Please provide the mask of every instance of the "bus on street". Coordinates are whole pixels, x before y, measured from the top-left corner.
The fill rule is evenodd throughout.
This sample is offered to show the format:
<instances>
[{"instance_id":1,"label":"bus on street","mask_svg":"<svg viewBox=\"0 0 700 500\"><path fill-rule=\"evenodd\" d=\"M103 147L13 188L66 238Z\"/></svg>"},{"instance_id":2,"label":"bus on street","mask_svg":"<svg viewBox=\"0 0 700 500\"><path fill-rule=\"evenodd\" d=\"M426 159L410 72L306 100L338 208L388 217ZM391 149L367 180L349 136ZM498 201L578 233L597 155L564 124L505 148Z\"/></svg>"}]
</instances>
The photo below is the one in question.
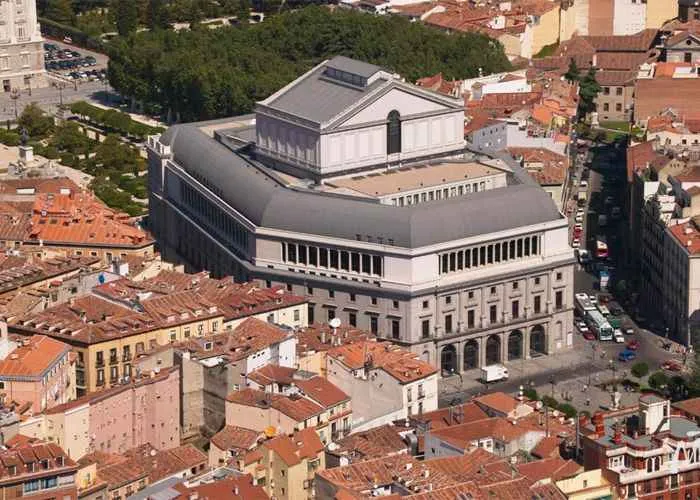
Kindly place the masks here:
<instances>
[{"instance_id":1,"label":"bus on street","mask_svg":"<svg viewBox=\"0 0 700 500\"><path fill-rule=\"evenodd\" d=\"M586 321L591 329L596 333L598 340L603 341L613 340L613 329L604 316L597 310L591 310L586 312Z\"/></svg>"}]
</instances>

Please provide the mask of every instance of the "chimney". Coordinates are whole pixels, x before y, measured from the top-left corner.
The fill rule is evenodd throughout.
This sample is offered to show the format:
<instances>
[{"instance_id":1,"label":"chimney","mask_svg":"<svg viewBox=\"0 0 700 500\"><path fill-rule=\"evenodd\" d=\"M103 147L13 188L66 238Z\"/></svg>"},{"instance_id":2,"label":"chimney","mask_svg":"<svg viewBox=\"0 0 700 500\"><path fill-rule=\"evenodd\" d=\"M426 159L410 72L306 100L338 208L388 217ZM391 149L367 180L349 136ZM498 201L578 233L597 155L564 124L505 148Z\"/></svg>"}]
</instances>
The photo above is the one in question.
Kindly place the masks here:
<instances>
[{"instance_id":1,"label":"chimney","mask_svg":"<svg viewBox=\"0 0 700 500\"><path fill-rule=\"evenodd\" d=\"M592 421L595 427L595 432L598 437L602 437L605 433L604 422L604 418L602 412L596 412L593 416Z\"/></svg>"}]
</instances>

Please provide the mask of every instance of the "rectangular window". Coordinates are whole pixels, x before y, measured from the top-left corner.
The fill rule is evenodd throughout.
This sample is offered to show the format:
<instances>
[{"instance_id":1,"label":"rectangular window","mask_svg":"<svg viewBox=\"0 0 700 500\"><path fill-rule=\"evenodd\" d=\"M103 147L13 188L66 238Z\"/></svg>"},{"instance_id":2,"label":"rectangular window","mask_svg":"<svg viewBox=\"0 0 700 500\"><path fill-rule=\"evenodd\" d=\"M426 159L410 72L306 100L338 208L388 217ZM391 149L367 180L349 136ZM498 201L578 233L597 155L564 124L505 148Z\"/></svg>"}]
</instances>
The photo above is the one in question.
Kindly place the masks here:
<instances>
[{"instance_id":1,"label":"rectangular window","mask_svg":"<svg viewBox=\"0 0 700 500\"><path fill-rule=\"evenodd\" d=\"M356 313L352 312L351 311L348 315L348 323L353 327L357 327L357 317Z\"/></svg>"},{"instance_id":2,"label":"rectangular window","mask_svg":"<svg viewBox=\"0 0 700 500\"><path fill-rule=\"evenodd\" d=\"M623 94L623 88L621 87L617 87L616 90L616 95L618 96L622 96Z\"/></svg>"},{"instance_id":3,"label":"rectangular window","mask_svg":"<svg viewBox=\"0 0 700 500\"><path fill-rule=\"evenodd\" d=\"M354 272L360 272L360 254L356 253L352 253L351 256L351 270Z\"/></svg>"},{"instance_id":4,"label":"rectangular window","mask_svg":"<svg viewBox=\"0 0 700 500\"><path fill-rule=\"evenodd\" d=\"M497 321L497 306L495 305L491 305L490 308L490 322L492 323L496 323Z\"/></svg>"},{"instance_id":5,"label":"rectangular window","mask_svg":"<svg viewBox=\"0 0 700 500\"><path fill-rule=\"evenodd\" d=\"M304 266L307 262L307 259L306 246L304 245L298 245L298 260L299 264L304 264Z\"/></svg>"},{"instance_id":6,"label":"rectangular window","mask_svg":"<svg viewBox=\"0 0 700 500\"><path fill-rule=\"evenodd\" d=\"M467 311L467 327L470 328L474 328L475 326L475 310L471 309Z\"/></svg>"},{"instance_id":7,"label":"rectangular window","mask_svg":"<svg viewBox=\"0 0 700 500\"><path fill-rule=\"evenodd\" d=\"M445 333L452 333L453 326L452 321L452 314L447 314L444 319L444 323Z\"/></svg>"},{"instance_id":8,"label":"rectangular window","mask_svg":"<svg viewBox=\"0 0 700 500\"><path fill-rule=\"evenodd\" d=\"M370 255L365 254L361 254L361 272L366 274L370 274L371 270L370 259Z\"/></svg>"},{"instance_id":9,"label":"rectangular window","mask_svg":"<svg viewBox=\"0 0 700 500\"><path fill-rule=\"evenodd\" d=\"M317 266L318 264L318 260L317 256L318 248L313 246L309 246L308 249L308 260L309 265L313 266Z\"/></svg>"},{"instance_id":10,"label":"rectangular window","mask_svg":"<svg viewBox=\"0 0 700 500\"><path fill-rule=\"evenodd\" d=\"M371 297L371 304L373 305L377 305L378 301L377 303L377 298L375 297Z\"/></svg>"},{"instance_id":11,"label":"rectangular window","mask_svg":"<svg viewBox=\"0 0 700 500\"><path fill-rule=\"evenodd\" d=\"M381 256L372 256L373 271L371 272L375 275L380 276L382 275L382 260Z\"/></svg>"},{"instance_id":12,"label":"rectangular window","mask_svg":"<svg viewBox=\"0 0 700 500\"><path fill-rule=\"evenodd\" d=\"M335 293L334 290L328 290L328 294L329 298L333 298L335 297Z\"/></svg>"},{"instance_id":13,"label":"rectangular window","mask_svg":"<svg viewBox=\"0 0 700 500\"><path fill-rule=\"evenodd\" d=\"M512 318L515 319L519 318L519 301L516 300L512 302Z\"/></svg>"},{"instance_id":14,"label":"rectangular window","mask_svg":"<svg viewBox=\"0 0 700 500\"><path fill-rule=\"evenodd\" d=\"M319 263L320 267L328 268L328 250L326 249L322 248L320 249L319 250Z\"/></svg>"},{"instance_id":15,"label":"rectangular window","mask_svg":"<svg viewBox=\"0 0 700 500\"><path fill-rule=\"evenodd\" d=\"M538 295L534 297L534 308L533 306L534 312L535 314L539 314L541 311L541 297L542 296Z\"/></svg>"},{"instance_id":16,"label":"rectangular window","mask_svg":"<svg viewBox=\"0 0 700 500\"><path fill-rule=\"evenodd\" d=\"M426 339L430 337L430 320L427 319L422 321L421 326L422 324L422 339Z\"/></svg>"},{"instance_id":17,"label":"rectangular window","mask_svg":"<svg viewBox=\"0 0 700 500\"><path fill-rule=\"evenodd\" d=\"M471 251L468 249L464 251L464 267L466 268L470 268L471 266Z\"/></svg>"},{"instance_id":18,"label":"rectangular window","mask_svg":"<svg viewBox=\"0 0 700 500\"><path fill-rule=\"evenodd\" d=\"M392 338L395 339L399 339L400 337L400 324L399 320L395 319L393 319L392 321L391 319Z\"/></svg>"},{"instance_id":19,"label":"rectangular window","mask_svg":"<svg viewBox=\"0 0 700 500\"><path fill-rule=\"evenodd\" d=\"M448 254L443 254L441 257L441 271L443 274L448 272L449 270L449 258Z\"/></svg>"},{"instance_id":20,"label":"rectangular window","mask_svg":"<svg viewBox=\"0 0 700 500\"><path fill-rule=\"evenodd\" d=\"M327 318L330 323L330 320L334 319L336 315L335 314L335 309L333 308L327 308Z\"/></svg>"},{"instance_id":21,"label":"rectangular window","mask_svg":"<svg viewBox=\"0 0 700 500\"><path fill-rule=\"evenodd\" d=\"M486 248L482 246L479 250L480 258L480 265L485 265L486 263Z\"/></svg>"},{"instance_id":22,"label":"rectangular window","mask_svg":"<svg viewBox=\"0 0 700 500\"><path fill-rule=\"evenodd\" d=\"M558 311L559 310L563 308L563 292L558 290L555 294L555 307Z\"/></svg>"},{"instance_id":23,"label":"rectangular window","mask_svg":"<svg viewBox=\"0 0 700 500\"><path fill-rule=\"evenodd\" d=\"M449 255L449 270L453 273L456 269L456 253L452 251Z\"/></svg>"},{"instance_id":24,"label":"rectangular window","mask_svg":"<svg viewBox=\"0 0 700 500\"><path fill-rule=\"evenodd\" d=\"M340 254L340 264L341 270L349 270L349 255L347 251L341 251Z\"/></svg>"},{"instance_id":25,"label":"rectangular window","mask_svg":"<svg viewBox=\"0 0 700 500\"><path fill-rule=\"evenodd\" d=\"M297 261L297 256L296 258L297 253L297 249L295 244L287 244L287 258L288 262L292 263L296 263Z\"/></svg>"},{"instance_id":26,"label":"rectangular window","mask_svg":"<svg viewBox=\"0 0 700 500\"><path fill-rule=\"evenodd\" d=\"M615 108L616 112L621 112L622 110L622 104L620 103L616 103Z\"/></svg>"},{"instance_id":27,"label":"rectangular window","mask_svg":"<svg viewBox=\"0 0 700 500\"><path fill-rule=\"evenodd\" d=\"M336 250L330 250L330 266L328 266L332 269L338 269L338 251Z\"/></svg>"},{"instance_id":28,"label":"rectangular window","mask_svg":"<svg viewBox=\"0 0 700 500\"><path fill-rule=\"evenodd\" d=\"M350 292L349 297L350 302L356 302L356 295L355 293L351 293Z\"/></svg>"},{"instance_id":29,"label":"rectangular window","mask_svg":"<svg viewBox=\"0 0 700 500\"><path fill-rule=\"evenodd\" d=\"M378 318L375 316L370 316L370 332L375 335L378 333Z\"/></svg>"}]
</instances>

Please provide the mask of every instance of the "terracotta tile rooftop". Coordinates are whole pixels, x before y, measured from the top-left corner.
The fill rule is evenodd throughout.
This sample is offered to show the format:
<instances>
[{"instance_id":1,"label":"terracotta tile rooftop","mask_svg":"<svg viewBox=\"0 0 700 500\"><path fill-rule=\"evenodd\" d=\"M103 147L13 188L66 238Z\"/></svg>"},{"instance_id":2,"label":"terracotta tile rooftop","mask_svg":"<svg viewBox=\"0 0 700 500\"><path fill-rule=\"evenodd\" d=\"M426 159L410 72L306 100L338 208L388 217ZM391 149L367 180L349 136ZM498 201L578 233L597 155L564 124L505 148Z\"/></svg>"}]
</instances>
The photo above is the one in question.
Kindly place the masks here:
<instances>
[{"instance_id":1,"label":"terracotta tile rooftop","mask_svg":"<svg viewBox=\"0 0 700 500\"><path fill-rule=\"evenodd\" d=\"M700 78L653 78L651 79L638 79L636 83L635 96L635 119L640 120L645 120L649 117L657 115L671 108L677 115L700 115Z\"/></svg>"},{"instance_id":2,"label":"terracotta tile rooftop","mask_svg":"<svg viewBox=\"0 0 700 500\"><path fill-rule=\"evenodd\" d=\"M55 194L53 195L76 193L82 190L74 181L66 177L58 177L56 178L33 178L11 179L4 179L0 181L0 198L4 195L23 195L46 194Z\"/></svg>"},{"instance_id":3,"label":"terracotta tile rooftop","mask_svg":"<svg viewBox=\"0 0 700 500\"><path fill-rule=\"evenodd\" d=\"M62 360L66 360L71 347L62 342L43 335L35 335L20 340L20 345L4 359L0 361L0 380L8 381L13 380L22 380L28 377L40 379L47 372Z\"/></svg>"},{"instance_id":4,"label":"terracotta tile rooftop","mask_svg":"<svg viewBox=\"0 0 700 500\"><path fill-rule=\"evenodd\" d=\"M637 74L637 71L628 71L624 70L620 71L616 70L608 70L604 71L600 71L596 73L596 79L600 85L605 87L610 86L624 86L629 84L633 85Z\"/></svg>"},{"instance_id":5,"label":"terracotta tile rooftop","mask_svg":"<svg viewBox=\"0 0 700 500\"><path fill-rule=\"evenodd\" d=\"M82 467L94 464L96 465L98 478L106 483L109 489L113 489L142 480L146 480L148 476L146 469L135 461L127 459L124 455L105 453L100 451L96 451L85 455L78 460L78 464Z\"/></svg>"},{"instance_id":6,"label":"terracotta tile rooftop","mask_svg":"<svg viewBox=\"0 0 700 500\"><path fill-rule=\"evenodd\" d=\"M324 407L308 398L301 396L296 396L292 397L279 394L267 393L248 388L230 393L225 400L230 403L266 409L272 408L287 416L297 422L301 422L321 413L324 411Z\"/></svg>"},{"instance_id":7,"label":"terracotta tile rooftop","mask_svg":"<svg viewBox=\"0 0 700 500\"><path fill-rule=\"evenodd\" d=\"M342 325L334 331L328 324L323 324L315 323L296 332L297 340L297 355L303 356L311 352L324 352L330 350L337 342L337 334L341 339L343 344L347 344L377 338L369 332L352 327L348 325Z\"/></svg>"},{"instance_id":8,"label":"terracotta tile rooftop","mask_svg":"<svg viewBox=\"0 0 700 500\"><path fill-rule=\"evenodd\" d=\"M660 160L668 160L665 156L656 152L653 140L630 146L627 149L626 157L628 178L628 182L632 181L635 172L641 171L651 164Z\"/></svg>"},{"instance_id":9,"label":"terracotta tile rooftop","mask_svg":"<svg viewBox=\"0 0 700 500\"><path fill-rule=\"evenodd\" d=\"M692 416L696 418L700 417L700 398L692 398L683 401L679 401L672 404L673 408L680 410L684 413L688 415Z\"/></svg>"},{"instance_id":10,"label":"terracotta tile rooftop","mask_svg":"<svg viewBox=\"0 0 700 500\"><path fill-rule=\"evenodd\" d=\"M412 416L411 421L427 425L429 429L435 430L455 425L471 422L488 418L488 416L475 402L468 402L455 407L441 408L434 411Z\"/></svg>"},{"instance_id":11,"label":"terracotta tile rooftop","mask_svg":"<svg viewBox=\"0 0 700 500\"><path fill-rule=\"evenodd\" d=\"M276 453L285 463L289 467L295 466L305 459L309 460L317 458L319 453L323 452L324 446L314 428L307 428L296 432L291 437L285 436L278 436L264 443L262 446Z\"/></svg>"},{"instance_id":12,"label":"terracotta tile rooftop","mask_svg":"<svg viewBox=\"0 0 700 500\"><path fill-rule=\"evenodd\" d=\"M223 356L230 362L238 361L266 348L279 343L290 337L291 334L277 326L254 318L248 318L232 330L227 330L221 333L200 338L193 338L174 344L177 349L189 351L194 359L204 359L216 356Z\"/></svg>"},{"instance_id":13,"label":"terracotta tile rooftop","mask_svg":"<svg viewBox=\"0 0 700 500\"><path fill-rule=\"evenodd\" d=\"M53 443L28 443L30 444L19 445L11 449L4 450L0 450L0 480L5 480L11 476L15 478L20 477L43 476L44 470L61 471L68 472L72 470L76 470L76 464L64 451L61 447ZM46 459L46 470L41 462Z\"/></svg>"},{"instance_id":14,"label":"terracotta tile rooftop","mask_svg":"<svg viewBox=\"0 0 700 500\"><path fill-rule=\"evenodd\" d=\"M187 291L196 292L203 298L216 305L223 314L226 321L250 316L279 309L286 306L300 305L306 302L306 298L289 293L281 287L262 288L253 283L234 283L232 278L211 279L207 273L187 274L174 271L161 271L156 277L137 282L127 279L113 281L95 288L95 293L119 301L132 301L141 296L146 295L151 297L166 296L177 291Z\"/></svg>"},{"instance_id":15,"label":"terracotta tile rooftop","mask_svg":"<svg viewBox=\"0 0 700 500\"><path fill-rule=\"evenodd\" d=\"M307 396L325 408L329 408L350 401L350 397L338 387L323 377L316 376L308 379L300 379L295 381L296 386Z\"/></svg>"},{"instance_id":16,"label":"terracotta tile rooftop","mask_svg":"<svg viewBox=\"0 0 700 500\"><path fill-rule=\"evenodd\" d=\"M517 399L503 392L492 392L478 397L473 400L478 406L489 408L506 415L516 409L520 403Z\"/></svg>"},{"instance_id":17,"label":"terracotta tile rooftop","mask_svg":"<svg viewBox=\"0 0 700 500\"><path fill-rule=\"evenodd\" d=\"M550 458L554 457L559 456L559 451L561 440L554 436L551 436L542 438L540 441L535 447L532 451L531 454L541 459Z\"/></svg>"},{"instance_id":18,"label":"terracotta tile rooftop","mask_svg":"<svg viewBox=\"0 0 700 500\"><path fill-rule=\"evenodd\" d=\"M43 442L41 439L20 434L15 435L3 444L9 449L11 449L23 447L34 444Z\"/></svg>"},{"instance_id":19,"label":"terracotta tile rooftop","mask_svg":"<svg viewBox=\"0 0 700 500\"><path fill-rule=\"evenodd\" d=\"M153 239L143 230L133 225L128 215L116 212L105 205L88 192L80 192L75 194L65 195L41 194L36 197L32 212L31 226L28 239L34 241L41 241L45 244L80 244L84 246L102 245L127 248L140 248L153 244Z\"/></svg>"},{"instance_id":20,"label":"terracotta tile rooftop","mask_svg":"<svg viewBox=\"0 0 700 500\"><path fill-rule=\"evenodd\" d=\"M566 177L569 166L569 158L544 148L527 148L511 147L507 149L514 158L518 158L523 161L524 167L533 178L542 186L560 185L565 182Z\"/></svg>"},{"instance_id":21,"label":"terracotta tile rooftop","mask_svg":"<svg viewBox=\"0 0 700 500\"><path fill-rule=\"evenodd\" d=\"M247 474L236 477L230 477L210 483L204 483L194 487L186 487L182 482L172 487L181 493L180 495L172 500L190 500L193 498L200 500L269 500L269 496L265 492L262 486L254 486L251 474Z\"/></svg>"},{"instance_id":22,"label":"terracotta tile rooftop","mask_svg":"<svg viewBox=\"0 0 700 500\"><path fill-rule=\"evenodd\" d=\"M486 438L496 438L504 442L510 442L526 434L530 430L521 426L515 425L506 419L499 417L495 417L469 423L452 426L429 432L433 437L449 443L453 446L457 447L462 450L470 450L474 442Z\"/></svg>"},{"instance_id":23,"label":"terracotta tile rooftop","mask_svg":"<svg viewBox=\"0 0 700 500\"><path fill-rule=\"evenodd\" d=\"M149 443L127 451L124 454L128 461L136 464L147 472L150 484L172 475L195 468L202 471L207 462L207 456L192 445L188 444L167 450L157 451Z\"/></svg>"},{"instance_id":24,"label":"terracotta tile rooftop","mask_svg":"<svg viewBox=\"0 0 700 500\"><path fill-rule=\"evenodd\" d=\"M264 439L264 434L250 429L231 425L227 425L220 431L213 436L210 441L220 449L232 451L236 455L243 452L251 450L258 444L259 440Z\"/></svg>"},{"instance_id":25,"label":"terracotta tile rooftop","mask_svg":"<svg viewBox=\"0 0 700 500\"><path fill-rule=\"evenodd\" d=\"M668 230L677 241L680 246L682 246L689 255L696 255L700 254L700 228L692 219L691 221L669 227Z\"/></svg>"},{"instance_id":26,"label":"terracotta tile rooftop","mask_svg":"<svg viewBox=\"0 0 700 500\"><path fill-rule=\"evenodd\" d=\"M532 461L518 465L517 468L522 475L535 482L550 478L554 481L558 481L570 477L574 476L583 471L583 467L572 460L565 460L559 457Z\"/></svg>"},{"instance_id":27,"label":"terracotta tile rooftop","mask_svg":"<svg viewBox=\"0 0 700 500\"><path fill-rule=\"evenodd\" d=\"M502 121L493 119L487 113L478 111L473 113L468 117L469 121L465 124L464 131L465 136L475 131L491 126L505 123Z\"/></svg>"},{"instance_id":28,"label":"terracotta tile rooftop","mask_svg":"<svg viewBox=\"0 0 700 500\"><path fill-rule=\"evenodd\" d=\"M408 446L399 433L400 429L393 425L387 424L366 431L353 433L338 441L334 441L338 447L329 452L338 455L348 455L351 461L374 459L408 452Z\"/></svg>"},{"instance_id":29,"label":"terracotta tile rooftop","mask_svg":"<svg viewBox=\"0 0 700 500\"><path fill-rule=\"evenodd\" d=\"M371 363L371 369L382 369L401 383L414 382L435 374L438 370L429 363L420 360L416 354L388 342L363 341L350 344L341 345L330 350L326 355L352 369L364 368L367 362Z\"/></svg>"},{"instance_id":30,"label":"terracotta tile rooftop","mask_svg":"<svg viewBox=\"0 0 700 500\"><path fill-rule=\"evenodd\" d=\"M594 47L598 51L627 52L645 52L651 49L659 31L655 29L645 29L636 34L628 35L606 36L586 36L586 41Z\"/></svg>"},{"instance_id":31,"label":"terracotta tile rooftop","mask_svg":"<svg viewBox=\"0 0 700 500\"><path fill-rule=\"evenodd\" d=\"M263 387L269 386L275 384L288 386L295 382L294 377L296 370L295 368L287 367L271 364L267 364L262 367L248 374L247 379L252 381Z\"/></svg>"}]
</instances>

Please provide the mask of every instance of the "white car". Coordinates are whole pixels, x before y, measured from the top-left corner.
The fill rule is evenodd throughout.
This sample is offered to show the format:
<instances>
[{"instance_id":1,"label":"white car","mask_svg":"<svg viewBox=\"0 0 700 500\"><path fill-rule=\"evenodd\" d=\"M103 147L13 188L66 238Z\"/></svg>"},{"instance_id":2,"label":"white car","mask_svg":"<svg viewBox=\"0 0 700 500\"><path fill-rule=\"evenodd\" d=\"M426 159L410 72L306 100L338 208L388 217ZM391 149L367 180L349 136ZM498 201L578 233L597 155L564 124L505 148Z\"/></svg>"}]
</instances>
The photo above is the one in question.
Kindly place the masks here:
<instances>
[{"instance_id":1,"label":"white car","mask_svg":"<svg viewBox=\"0 0 700 500\"><path fill-rule=\"evenodd\" d=\"M597 305L598 301L597 296L595 295L589 294L589 299L593 305Z\"/></svg>"},{"instance_id":2,"label":"white car","mask_svg":"<svg viewBox=\"0 0 700 500\"><path fill-rule=\"evenodd\" d=\"M613 331L613 336L616 343L625 343L625 338L621 329L617 328Z\"/></svg>"},{"instance_id":3,"label":"white car","mask_svg":"<svg viewBox=\"0 0 700 500\"><path fill-rule=\"evenodd\" d=\"M574 238L572 241L572 245L571 243L572 248L576 248L574 249L580 248L580 239L578 238Z\"/></svg>"},{"instance_id":4,"label":"white car","mask_svg":"<svg viewBox=\"0 0 700 500\"><path fill-rule=\"evenodd\" d=\"M589 187L588 186L588 182L586 180L582 180L580 183L580 187L585 188Z\"/></svg>"},{"instance_id":5,"label":"white car","mask_svg":"<svg viewBox=\"0 0 700 500\"><path fill-rule=\"evenodd\" d=\"M583 221L583 216L579 214L577 214L574 219L576 223L582 223Z\"/></svg>"},{"instance_id":6,"label":"white car","mask_svg":"<svg viewBox=\"0 0 700 500\"><path fill-rule=\"evenodd\" d=\"M589 329L587 325L584 321L578 321L577 323L576 321L576 326L579 331L583 333L585 333L589 331Z\"/></svg>"},{"instance_id":7,"label":"white car","mask_svg":"<svg viewBox=\"0 0 700 500\"><path fill-rule=\"evenodd\" d=\"M583 209L579 208L580 209L577 209L576 215L586 216L585 215L585 211Z\"/></svg>"}]
</instances>

